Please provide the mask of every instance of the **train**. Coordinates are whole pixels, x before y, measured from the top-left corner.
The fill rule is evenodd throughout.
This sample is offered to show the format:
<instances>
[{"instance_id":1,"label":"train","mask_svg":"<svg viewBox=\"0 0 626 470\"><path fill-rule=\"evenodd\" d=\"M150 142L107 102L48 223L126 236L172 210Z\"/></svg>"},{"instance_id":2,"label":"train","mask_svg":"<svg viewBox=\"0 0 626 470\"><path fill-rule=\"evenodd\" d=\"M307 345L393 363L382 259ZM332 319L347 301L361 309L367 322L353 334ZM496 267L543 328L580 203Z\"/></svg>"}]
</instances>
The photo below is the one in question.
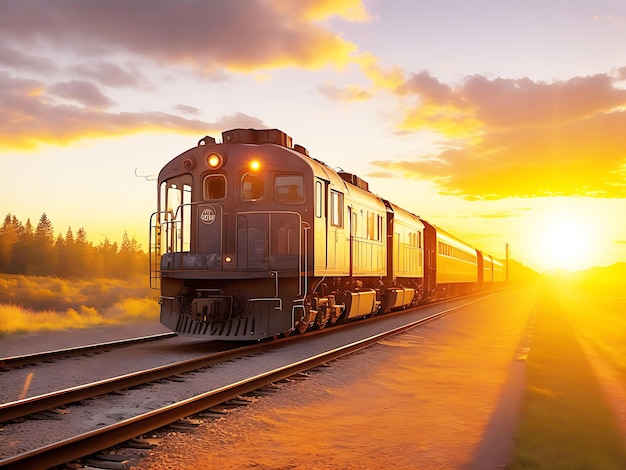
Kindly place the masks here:
<instances>
[{"instance_id":1,"label":"train","mask_svg":"<svg viewBox=\"0 0 626 470\"><path fill-rule=\"evenodd\" d=\"M503 263L413 213L370 191L368 183L355 174L335 170L315 157L280 129L235 129L223 131L221 142L207 135L193 147L168 162L158 174L157 209L150 217L150 287L159 289L160 322L177 334L226 341L255 341L319 329L495 286L507 281Z\"/></svg>"}]
</instances>

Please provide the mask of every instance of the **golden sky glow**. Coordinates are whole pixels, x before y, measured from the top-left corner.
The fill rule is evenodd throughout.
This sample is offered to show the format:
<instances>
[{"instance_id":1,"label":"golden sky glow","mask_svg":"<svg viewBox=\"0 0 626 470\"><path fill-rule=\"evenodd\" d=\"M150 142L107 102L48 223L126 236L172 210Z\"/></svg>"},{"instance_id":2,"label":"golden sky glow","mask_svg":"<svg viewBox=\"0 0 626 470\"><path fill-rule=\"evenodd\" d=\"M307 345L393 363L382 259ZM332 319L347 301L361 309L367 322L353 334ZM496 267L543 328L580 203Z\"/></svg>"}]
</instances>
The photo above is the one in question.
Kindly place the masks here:
<instances>
[{"instance_id":1,"label":"golden sky glow","mask_svg":"<svg viewBox=\"0 0 626 470\"><path fill-rule=\"evenodd\" d=\"M36 220L46 211L58 232L83 224L96 243L105 234L117 241L126 229L145 243L145 225L154 206L155 189L149 180L164 163L202 138L235 127L280 127L321 160L369 179L371 189L502 259L506 242L514 255L540 269L626 262L626 225L617 214L626 213L626 63L616 44L626 44L626 2L584 0L576 4L534 0L514 5L493 0L427 4L409 1L251 0L244 2L152 2L150 8L134 0L112 7L109 1L50 0L36 4L0 0L0 161L10 180L0 191L1 208L19 218ZM579 248L581 263L571 259L551 260L528 241L541 232L547 250L555 233L571 230L571 222L551 225L563 205L574 219L593 218L594 230L580 244L595 245L601 239L603 250ZM19 184L26 172L37 192ZM548 206L556 215L543 213Z\"/></svg>"}]
</instances>

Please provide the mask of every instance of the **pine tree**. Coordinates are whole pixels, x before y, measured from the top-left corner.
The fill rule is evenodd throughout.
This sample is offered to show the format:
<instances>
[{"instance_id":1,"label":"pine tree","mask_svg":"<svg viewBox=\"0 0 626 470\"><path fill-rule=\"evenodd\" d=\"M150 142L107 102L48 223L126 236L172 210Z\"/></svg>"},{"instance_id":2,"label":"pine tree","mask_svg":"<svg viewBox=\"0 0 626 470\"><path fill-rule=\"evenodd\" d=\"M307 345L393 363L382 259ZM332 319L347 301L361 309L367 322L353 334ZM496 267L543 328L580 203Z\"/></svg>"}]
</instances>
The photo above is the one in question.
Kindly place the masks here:
<instances>
[{"instance_id":1,"label":"pine tree","mask_svg":"<svg viewBox=\"0 0 626 470\"><path fill-rule=\"evenodd\" d=\"M115 276L115 270L117 251L117 243L111 244L108 238L104 238L106 239L96 248L97 256L96 264L98 265L100 273L105 276Z\"/></svg>"},{"instance_id":2,"label":"pine tree","mask_svg":"<svg viewBox=\"0 0 626 470\"><path fill-rule=\"evenodd\" d=\"M57 263L56 252L54 249L54 232L52 224L45 213L43 213L35 230L33 241L30 253L32 257L30 261L27 265L27 274L50 275L55 273L57 269Z\"/></svg>"},{"instance_id":3,"label":"pine tree","mask_svg":"<svg viewBox=\"0 0 626 470\"><path fill-rule=\"evenodd\" d=\"M5 272L10 272L12 261L14 245L19 241L20 233L20 227L16 224L17 219L9 213L5 218L2 227L0 227L0 271Z\"/></svg>"},{"instance_id":4,"label":"pine tree","mask_svg":"<svg viewBox=\"0 0 626 470\"><path fill-rule=\"evenodd\" d=\"M64 237L60 232L55 240L52 223L44 212L34 230L29 218L25 225L14 215L8 213L0 227L0 272L33 275L57 275L65 277L82 277L107 276L127 278L142 274L147 270L148 260L147 254L143 252L135 237L130 238L125 232L119 251L117 242L111 243L108 238L95 248L88 240L86 230L82 226L75 235L70 226Z\"/></svg>"},{"instance_id":5,"label":"pine tree","mask_svg":"<svg viewBox=\"0 0 626 470\"><path fill-rule=\"evenodd\" d=\"M44 212L40 218L39 222L35 231L35 238L39 239L46 244L52 246L54 241L54 232L52 224Z\"/></svg>"},{"instance_id":6,"label":"pine tree","mask_svg":"<svg viewBox=\"0 0 626 470\"><path fill-rule=\"evenodd\" d=\"M74 236L70 225L66 233L64 244L57 249L58 255L58 261L59 273L61 276L72 277L77 274L76 260L78 256Z\"/></svg>"},{"instance_id":7,"label":"pine tree","mask_svg":"<svg viewBox=\"0 0 626 470\"><path fill-rule=\"evenodd\" d=\"M76 236L72 262L75 269L75 275L82 277L92 275L95 269L95 262L96 254L94 249L87 239L87 234L85 229L82 226L77 232Z\"/></svg>"},{"instance_id":8,"label":"pine tree","mask_svg":"<svg viewBox=\"0 0 626 470\"><path fill-rule=\"evenodd\" d=\"M13 247L13 254L11 260L10 273L27 274L34 269L35 263L36 261L33 255L32 248L34 241L34 234L32 225L29 218L27 221L21 228L19 232L18 242Z\"/></svg>"}]
</instances>

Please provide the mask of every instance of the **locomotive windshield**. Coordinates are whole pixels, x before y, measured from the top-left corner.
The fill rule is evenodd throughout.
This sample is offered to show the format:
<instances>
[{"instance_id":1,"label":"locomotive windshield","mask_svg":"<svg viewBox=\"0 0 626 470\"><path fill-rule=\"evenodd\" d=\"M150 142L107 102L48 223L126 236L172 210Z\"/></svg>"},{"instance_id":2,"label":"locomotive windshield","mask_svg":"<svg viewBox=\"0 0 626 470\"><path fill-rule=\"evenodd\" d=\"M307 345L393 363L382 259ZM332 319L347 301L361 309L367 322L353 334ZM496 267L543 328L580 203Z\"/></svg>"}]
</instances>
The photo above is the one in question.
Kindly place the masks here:
<instances>
[{"instance_id":1,"label":"locomotive windshield","mask_svg":"<svg viewBox=\"0 0 626 470\"><path fill-rule=\"evenodd\" d=\"M252 173L248 173L243 176L242 181L242 199L245 201L258 201L263 199L264 193L264 176Z\"/></svg>"},{"instance_id":2,"label":"locomotive windshield","mask_svg":"<svg viewBox=\"0 0 626 470\"><path fill-rule=\"evenodd\" d=\"M205 177L204 182L204 200L221 200L226 198L226 179L224 175L220 174L213 174Z\"/></svg>"},{"instance_id":3,"label":"locomotive windshield","mask_svg":"<svg viewBox=\"0 0 626 470\"><path fill-rule=\"evenodd\" d=\"M304 202L304 181L302 175L276 175L274 183L274 198L277 203L299 203Z\"/></svg>"}]
</instances>

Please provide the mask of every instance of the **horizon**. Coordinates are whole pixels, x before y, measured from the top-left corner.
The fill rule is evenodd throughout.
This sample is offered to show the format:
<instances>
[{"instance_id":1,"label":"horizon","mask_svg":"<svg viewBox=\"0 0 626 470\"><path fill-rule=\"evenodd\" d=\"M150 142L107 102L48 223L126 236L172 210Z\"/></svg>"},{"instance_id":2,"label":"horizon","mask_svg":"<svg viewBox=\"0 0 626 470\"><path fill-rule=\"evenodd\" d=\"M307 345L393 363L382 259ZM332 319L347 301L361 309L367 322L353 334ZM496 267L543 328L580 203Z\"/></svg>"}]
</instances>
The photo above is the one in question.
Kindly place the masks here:
<instances>
[{"instance_id":1,"label":"horizon","mask_svg":"<svg viewBox=\"0 0 626 470\"><path fill-rule=\"evenodd\" d=\"M107 239L119 242L125 232L148 250L149 215L156 209L156 175L165 164L209 134L221 141L221 132L237 127L278 128L309 150L311 156L367 180L371 191L414 213L500 260L506 258L505 245L510 245L510 257L540 273L560 269L575 271L626 262L626 193L626 62L617 45L626 42L626 2L585 0L575 4L531 0L518 5L488 0L424 4L402 0L388 2L345 0L339 2L258 0L242 3L190 1L183 4L157 3L147 10L136 0L113 6L106 2L46 2L33 9L26 3L1 0L3 14L0 20L0 158L8 180L0 189L1 209L35 225L45 212L58 235L82 225L94 246Z\"/></svg>"}]
</instances>

